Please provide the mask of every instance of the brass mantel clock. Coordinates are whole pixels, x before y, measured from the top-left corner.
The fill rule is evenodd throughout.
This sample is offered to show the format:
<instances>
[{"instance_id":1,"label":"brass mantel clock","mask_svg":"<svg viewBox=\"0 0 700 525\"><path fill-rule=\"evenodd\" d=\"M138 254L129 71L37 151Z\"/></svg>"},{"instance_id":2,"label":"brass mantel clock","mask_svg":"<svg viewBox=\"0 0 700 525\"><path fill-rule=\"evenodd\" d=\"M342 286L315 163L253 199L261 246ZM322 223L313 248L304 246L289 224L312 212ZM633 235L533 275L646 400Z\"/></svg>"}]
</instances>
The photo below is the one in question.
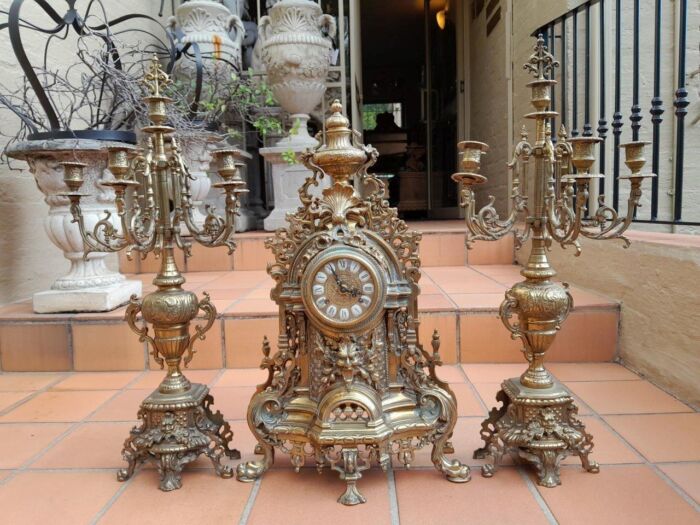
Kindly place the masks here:
<instances>
[{"instance_id":1,"label":"brass mantel clock","mask_svg":"<svg viewBox=\"0 0 700 525\"><path fill-rule=\"evenodd\" d=\"M268 341L263 342L264 358L261 367L270 371L267 382L259 386L248 407L248 424L259 442L256 451L262 456L259 460L239 465L236 476L242 481L254 481L273 464L275 449L288 453L297 471L312 457L318 469L330 468L339 472L348 487L338 501L349 506L365 502L355 483L373 462L387 469L394 454L406 467L411 465L416 450L432 444L432 463L453 482L469 481L469 467L445 456L453 451L450 440L457 418L455 397L449 386L436 377L435 368L440 365L439 336L434 333L432 355L418 343L417 305L419 270L418 246L420 234L410 231L384 199L384 184L366 171L377 159L376 149L358 144L337 100L327 121L327 143L304 155L303 162L313 173L299 190L302 206L288 217L289 225L267 242L277 261L268 270L277 283L271 294L279 306L280 329L277 354L271 355ZM316 198L309 191L323 176L330 176L333 184ZM355 175L367 189L363 199L349 182Z\"/></svg>"}]
</instances>

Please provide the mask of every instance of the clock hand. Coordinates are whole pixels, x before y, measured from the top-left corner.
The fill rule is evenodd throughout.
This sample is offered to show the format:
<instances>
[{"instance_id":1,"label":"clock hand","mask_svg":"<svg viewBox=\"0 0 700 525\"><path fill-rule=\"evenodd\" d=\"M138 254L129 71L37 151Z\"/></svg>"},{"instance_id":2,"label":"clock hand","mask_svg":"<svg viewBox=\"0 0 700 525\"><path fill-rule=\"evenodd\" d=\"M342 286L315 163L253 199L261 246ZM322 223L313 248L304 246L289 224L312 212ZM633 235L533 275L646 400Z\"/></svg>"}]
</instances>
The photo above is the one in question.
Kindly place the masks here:
<instances>
[{"instance_id":1,"label":"clock hand","mask_svg":"<svg viewBox=\"0 0 700 525\"><path fill-rule=\"evenodd\" d=\"M339 287L342 287L342 282L336 272L334 267L332 265L331 267L331 271L334 276L336 283Z\"/></svg>"},{"instance_id":2,"label":"clock hand","mask_svg":"<svg viewBox=\"0 0 700 525\"><path fill-rule=\"evenodd\" d=\"M340 292L344 294L351 294L354 298L358 292L356 289L352 289L347 286L340 278L333 267L331 267L331 271L333 274L337 285Z\"/></svg>"}]
</instances>

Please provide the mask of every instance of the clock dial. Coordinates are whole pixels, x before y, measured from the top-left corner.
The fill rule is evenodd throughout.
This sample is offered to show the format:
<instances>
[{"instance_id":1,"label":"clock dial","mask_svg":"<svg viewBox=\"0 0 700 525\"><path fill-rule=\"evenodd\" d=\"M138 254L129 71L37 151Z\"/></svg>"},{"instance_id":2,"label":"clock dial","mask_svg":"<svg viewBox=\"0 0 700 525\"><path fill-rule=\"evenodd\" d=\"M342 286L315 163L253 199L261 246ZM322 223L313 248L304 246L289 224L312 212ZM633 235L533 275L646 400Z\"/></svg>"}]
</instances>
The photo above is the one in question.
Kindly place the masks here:
<instances>
[{"instance_id":1,"label":"clock dial","mask_svg":"<svg viewBox=\"0 0 700 525\"><path fill-rule=\"evenodd\" d=\"M338 254L331 257L326 257L311 268L310 283L306 287L307 293L310 292L310 297L305 298L310 309L316 318L333 325L353 326L363 321L376 312L381 294L381 284L377 282L378 274L376 270L372 268L369 262L364 262L359 256Z\"/></svg>"}]
</instances>

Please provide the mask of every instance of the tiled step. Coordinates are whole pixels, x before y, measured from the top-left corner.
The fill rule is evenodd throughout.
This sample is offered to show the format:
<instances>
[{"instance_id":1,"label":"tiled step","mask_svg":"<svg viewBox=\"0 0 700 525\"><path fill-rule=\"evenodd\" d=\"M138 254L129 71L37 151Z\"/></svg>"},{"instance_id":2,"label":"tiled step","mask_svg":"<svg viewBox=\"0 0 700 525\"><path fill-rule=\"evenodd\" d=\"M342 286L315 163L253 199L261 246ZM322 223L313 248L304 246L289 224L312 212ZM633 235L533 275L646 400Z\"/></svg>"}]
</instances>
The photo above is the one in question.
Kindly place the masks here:
<instances>
[{"instance_id":1,"label":"tiled step","mask_svg":"<svg viewBox=\"0 0 700 525\"><path fill-rule=\"evenodd\" d=\"M63 371L140 370L157 365L148 357L146 345L140 342L123 321L124 307L108 313L98 314L33 314L30 300L0 307L0 364L3 371ZM424 267L420 283L422 291L419 301L422 343L428 348L433 330L438 328L441 338L441 355L446 363L489 363L522 362L519 343L512 340L497 316L498 307L508 286L521 279L517 265L487 265ZM205 340L196 345L197 353L192 363L193 368L228 368L257 367L260 362L262 337L267 335L274 347L278 330L277 306L269 297L273 282L266 272L257 270L246 271L188 272L186 287L201 295L204 290L209 293L219 313L218 318ZM548 360L563 362L610 361L616 356L620 310L619 304L605 297L572 286L575 308L564 325L548 355ZM151 291L153 274L140 274L146 292Z\"/></svg>"},{"instance_id":2,"label":"tiled step","mask_svg":"<svg viewBox=\"0 0 700 525\"><path fill-rule=\"evenodd\" d=\"M512 236L508 236L495 242L477 242L472 250L467 250L464 244L464 225L462 221L451 220L447 221L429 221L408 223L411 228L424 233L420 246L421 261L424 266L455 266L469 264L512 264L514 260L514 248ZM271 252L265 248L264 241L274 233L261 231L238 233L236 239L238 246L233 254L229 255L226 248L206 248L194 243L191 257L186 260L180 251L176 252L180 269L187 272L210 272L234 270L266 270L268 262L273 260ZM120 255L120 270L125 273L152 273L158 271L160 262L151 254L144 260L128 261L122 251Z\"/></svg>"}]
</instances>

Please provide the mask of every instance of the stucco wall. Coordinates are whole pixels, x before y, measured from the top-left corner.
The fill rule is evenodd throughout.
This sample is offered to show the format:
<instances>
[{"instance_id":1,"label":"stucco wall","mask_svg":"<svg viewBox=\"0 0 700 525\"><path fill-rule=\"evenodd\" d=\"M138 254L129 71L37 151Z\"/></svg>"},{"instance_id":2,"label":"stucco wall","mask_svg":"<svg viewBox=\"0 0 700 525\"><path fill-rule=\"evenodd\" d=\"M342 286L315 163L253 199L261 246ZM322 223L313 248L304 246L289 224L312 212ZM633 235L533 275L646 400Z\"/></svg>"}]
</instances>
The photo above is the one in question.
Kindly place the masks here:
<instances>
[{"instance_id":1,"label":"stucco wall","mask_svg":"<svg viewBox=\"0 0 700 525\"><path fill-rule=\"evenodd\" d=\"M11 166L0 164L0 286L0 304L28 297L37 291L47 289L54 280L68 271L69 264L60 250L51 243L44 232L43 224L48 208L24 162L12 161ZM3 84L8 85L21 79L20 69L12 52L6 29L0 33L0 49L5 50L0 56L0 78ZM105 2L109 9L110 19L132 12L140 12L156 17L160 2L136 0L123 0L119 2ZM44 42L42 38L25 38L24 45L31 60L42 55ZM36 17L37 8L33 2L26 2L21 14L30 20L41 21L44 27L51 27L46 16ZM51 67L58 68L71 62L73 52L64 46L51 62ZM11 134L17 126L16 118L9 112L1 111L3 134ZM63 2L51 2L54 7L62 9L67 5ZM109 265L116 270L116 256L111 256ZM0 149L4 148L6 139L0 136ZM79 1L77 5L80 9L87 2Z\"/></svg>"},{"instance_id":2,"label":"stucco wall","mask_svg":"<svg viewBox=\"0 0 700 525\"><path fill-rule=\"evenodd\" d=\"M510 64L507 51L509 22L510 15L507 4L504 0L500 5L501 19L487 36L487 23L486 8L475 18L471 18L469 68L470 90L469 110L470 114L470 139L487 143L490 147L489 153L482 158L482 174L489 178L481 188L478 197L479 204L484 204L488 195L495 195L500 212L504 212L508 191L507 179L503 176L508 158L508 106L509 102L507 77Z\"/></svg>"}]
</instances>

